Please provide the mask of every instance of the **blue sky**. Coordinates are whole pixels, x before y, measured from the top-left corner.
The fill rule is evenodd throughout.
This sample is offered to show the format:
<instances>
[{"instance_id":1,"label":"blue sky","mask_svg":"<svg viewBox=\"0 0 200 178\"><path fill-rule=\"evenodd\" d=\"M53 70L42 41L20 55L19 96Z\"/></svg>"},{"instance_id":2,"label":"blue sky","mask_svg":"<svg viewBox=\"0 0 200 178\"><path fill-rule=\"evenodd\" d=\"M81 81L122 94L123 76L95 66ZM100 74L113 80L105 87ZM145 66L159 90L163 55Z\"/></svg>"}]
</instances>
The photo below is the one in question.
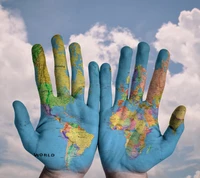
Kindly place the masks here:
<instances>
[{"instance_id":1,"label":"blue sky","mask_svg":"<svg viewBox=\"0 0 200 178\"><path fill-rule=\"evenodd\" d=\"M97 22L104 23L111 27L120 26L129 28L138 38L149 43L155 39L155 33L162 24L170 21L174 23L178 22L177 18L182 10L189 10L200 7L200 2L197 0L189 1L191 0L177 0L175 4L173 0L164 1L152 0L150 4L145 1L133 1L129 0L121 1L117 0L108 2L104 0L100 1L95 1L89 0L85 1L66 1L62 0L56 1L51 0L31 1L22 0L20 1L9 0L2 3L3 7L11 9L18 9L24 20L28 31L28 39L31 44L37 43L39 42L43 44L45 48L49 48L50 44L48 40L56 33L62 34L65 41L68 41L71 34L78 34L86 31Z\"/></svg>"},{"instance_id":2,"label":"blue sky","mask_svg":"<svg viewBox=\"0 0 200 178\"><path fill-rule=\"evenodd\" d=\"M200 84L198 68L200 65L197 61L200 54L197 50L193 50L199 39L198 28L194 24L200 24L200 0L176 0L176 2L170 0L166 1L152 0L151 2L147 1L126 0L122 1L117 0L107 1L95 1L89 0L85 1L43 0L30 1L24 0L17 1L11 0L5 0L0 3L6 11L15 17L20 19L24 22L25 28L21 33L27 33L27 41L22 39L25 47L19 49L15 45L15 51L22 49L25 55L30 57L30 46L40 42L46 51L51 52L51 38L56 34L61 34L66 45L70 42L70 37L72 40L79 40L80 46L83 39L87 39L87 34L97 23L106 26L108 34L114 28L121 27L130 31L138 41L144 41L150 44L151 49L148 68L148 77L146 89L150 81L158 51L159 48L167 48L172 54L172 59L169 68L170 75L169 80L164 92L162 108L160 112L162 127L163 131L169 120L169 117L175 105L182 104L188 104L188 116L185 134L181 140L174 154L169 158L159 165L155 167L150 175L151 178L166 177L185 178L189 175L194 176L196 171L200 170L200 151L197 149L198 145L194 140L192 136L190 138L188 133L194 133L198 130L200 123L198 119L199 99L198 88ZM12 147L13 141L0 137L0 142L1 148L0 153L0 166L13 166L20 170L27 169L28 160L35 162L37 161L27 155L22 158L22 162L8 158L5 150ZM24 80L22 79L14 86L15 82L10 76L10 84L1 83L0 88L7 85L8 89L2 97L8 103L17 98L20 93L13 95L5 94L17 85L23 86L27 85L33 74L29 72ZM33 98L24 92L21 98L25 100L32 114L38 107L38 101L28 102ZM95 171L102 175L98 154L88 176L94 175ZM12 118L9 122L5 121L4 125L5 129L0 136L4 134L10 128L14 128L11 122ZM31 59L27 59L27 66L24 58L19 65L24 69L29 69L29 61L31 64ZM13 65L17 62L10 63L13 59L8 60L9 65L13 67L13 72L20 72L20 69ZM30 163L29 167L33 173L39 172L39 168ZM188 52L185 54L181 47L183 43L188 43ZM118 63L118 58L114 58L115 61L111 64L115 70ZM2 66L2 76L6 75L6 63ZM32 90L33 96L37 96L36 86ZM11 115L1 114L0 117L14 117ZM30 114L35 118L31 122L37 123L36 115ZM191 121L189 122L189 117L197 119L193 121L193 127ZM7 176L8 178L12 177L11 173L6 175L2 170L2 174ZM192 11L194 8L199 9L199 14ZM135 59L136 48L134 48L133 63ZM20 56L13 54L15 58L20 60ZM179 15L184 11L188 11L188 14ZM12 33L8 34L0 31L0 33L12 36ZM189 34L194 34L194 39L190 38ZM199 155L199 159L194 159L195 155ZM20 87L15 91L23 91ZM6 108L11 114L11 108ZM21 153L26 152L21 147ZM101 63L100 59L96 59L97 62ZM18 139L16 144L21 145ZM166 31L162 24L166 25ZM177 92L173 96L171 92ZM86 61L96 60L93 58ZM191 20L194 25L190 25ZM80 38L80 33L84 36ZM106 50L106 40L104 46ZM114 70L113 75L117 75ZM192 18L186 18L191 15ZM190 85L194 91L191 91ZM17 38L19 35L14 34ZM1 46L0 51L4 48ZM30 86L34 85L33 81ZM153 42L157 42L156 46ZM175 33L176 29L179 32ZM157 33L160 36L156 37ZM194 136L195 139L199 136ZM0 19L2 15L0 12ZM164 33L161 33L163 29ZM189 159L191 155L192 159Z\"/></svg>"},{"instance_id":3,"label":"blue sky","mask_svg":"<svg viewBox=\"0 0 200 178\"><path fill-rule=\"evenodd\" d=\"M196 7L200 7L200 2L197 0L189 1L191 0L177 0L176 3L172 0L166 1L152 0L150 4L145 1L133 1L129 0L121 1L117 0L113 1L97 1L87 0L86 2L78 0L68 1L60 0L56 2L52 0L32 1L27 1L23 0L19 1L9 0L2 3L2 5L6 8L18 10L25 22L28 34L28 41L32 44L41 43L45 49L51 48L50 39L55 34L61 34L66 42L68 41L71 34L76 34L83 33L89 29L93 25L97 22L105 24L110 28L118 26L126 27L132 31L140 41L144 41L150 43L155 40L155 35L159 27L164 23L170 21L174 23L178 22L177 18L182 10L190 10ZM174 74L181 70L183 65L171 63L170 68ZM151 49L153 53L151 57L155 61L155 53L154 49Z\"/></svg>"}]
</instances>

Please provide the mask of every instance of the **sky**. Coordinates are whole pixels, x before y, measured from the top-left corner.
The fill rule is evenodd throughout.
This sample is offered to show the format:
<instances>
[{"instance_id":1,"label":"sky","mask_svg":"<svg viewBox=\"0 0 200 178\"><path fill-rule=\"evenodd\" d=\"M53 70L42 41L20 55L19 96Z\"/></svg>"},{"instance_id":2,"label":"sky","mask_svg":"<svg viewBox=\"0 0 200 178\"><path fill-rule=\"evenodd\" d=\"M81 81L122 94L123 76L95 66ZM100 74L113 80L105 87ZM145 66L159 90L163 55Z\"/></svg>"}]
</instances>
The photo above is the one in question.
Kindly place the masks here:
<instances>
[{"instance_id":1,"label":"sky","mask_svg":"<svg viewBox=\"0 0 200 178\"><path fill-rule=\"evenodd\" d=\"M173 0L164 1L152 0L150 4L148 1L127 0L121 1L117 0L85 1L77 0L71 1L65 0L37 0L33 1L23 0L0 0L0 94L1 101L0 106L0 177L7 178L33 178L38 177L44 165L27 152L23 147L14 124L14 112L12 106L13 100L19 100L23 102L28 109L31 120L35 128L37 125L40 115L40 103L34 77L34 70L32 62L31 47L35 44L40 44L44 47L48 67L55 93L54 66L54 62L51 44L51 38L56 34L60 34L63 38L65 45L67 56L67 60L69 65L69 56L68 47L70 43L77 42L81 45L84 64L84 69L86 84L85 98L87 98L88 84L88 65L90 61L96 61L100 67L105 62L111 63L112 71L112 89L114 97L114 86L117 72L120 50L124 46L129 45L133 50L132 70L134 69L135 57L138 42L144 41L149 44L151 49L148 64L148 73L144 99L150 82L158 52L163 48L169 50L171 57L166 83L159 110L159 123L161 131L163 134L168 125L171 114L178 105L185 105L187 109L185 120L185 130L173 154L168 158L148 171L149 178L200 178L200 92L200 7L200 0L176 0L176 4ZM85 177L88 178L101 178L105 177L97 151L91 167Z\"/></svg>"}]
</instances>

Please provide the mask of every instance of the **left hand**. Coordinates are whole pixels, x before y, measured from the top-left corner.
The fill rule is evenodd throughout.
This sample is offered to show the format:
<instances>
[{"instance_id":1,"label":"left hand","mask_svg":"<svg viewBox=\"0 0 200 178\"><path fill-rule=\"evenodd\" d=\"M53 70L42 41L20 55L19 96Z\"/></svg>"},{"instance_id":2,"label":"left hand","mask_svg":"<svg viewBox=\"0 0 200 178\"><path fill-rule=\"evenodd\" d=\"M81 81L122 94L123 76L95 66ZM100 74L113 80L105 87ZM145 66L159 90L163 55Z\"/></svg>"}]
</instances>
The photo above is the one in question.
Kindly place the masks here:
<instances>
[{"instance_id":1,"label":"left hand","mask_svg":"<svg viewBox=\"0 0 200 178\"><path fill-rule=\"evenodd\" d=\"M169 126L163 136L161 133L158 124L158 111L162 93L164 88L170 55L168 51L163 49L159 52L146 100L142 100L146 80L147 62L148 62L149 48L148 44L141 42L138 46L135 68L131 87L130 96L128 99L129 83L130 79L129 75L132 56L132 49L126 46L121 51L118 72L116 82L116 91L114 104L112 107L111 80L111 70L109 64L102 64L100 71L100 89L101 93L100 100L100 115L99 146L99 151L102 163L105 171L108 176L119 175L123 177L123 171L125 174L132 175L130 173L146 173L150 169L163 160L172 154L181 135L184 129L183 121L186 109L183 105L176 108L171 117Z\"/></svg>"}]
</instances>

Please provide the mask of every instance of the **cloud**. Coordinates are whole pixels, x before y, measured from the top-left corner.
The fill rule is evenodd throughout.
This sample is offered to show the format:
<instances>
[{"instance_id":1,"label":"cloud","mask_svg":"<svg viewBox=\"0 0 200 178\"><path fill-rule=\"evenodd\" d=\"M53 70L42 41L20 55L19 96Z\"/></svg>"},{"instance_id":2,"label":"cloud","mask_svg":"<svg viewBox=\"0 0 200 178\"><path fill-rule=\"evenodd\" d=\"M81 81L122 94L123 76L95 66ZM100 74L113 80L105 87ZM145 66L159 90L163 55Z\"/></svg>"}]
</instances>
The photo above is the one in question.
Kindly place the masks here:
<instances>
[{"instance_id":1,"label":"cloud","mask_svg":"<svg viewBox=\"0 0 200 178\"><path fill-rule=\"evenodd\" d=\"M92 164L89 170L84 177L87 178L101 178L105 177L105 173L104 173L102 165L100 160L98 151L97 151Z\"/></svg>"},{"instance_id":2,"label":"cloud","mask_svg":"<svg viewBox=\"0 0 200 178\"><path fill-rule=\"evenodd\" d=\"M189 175L185 178L200 178L200 171L196 171L195 175L193 177L190 175Z\"/></svg>"},{"instance_id":3,"label":"cloud","mask_svg":"<svg viewBox=\"0 0 200 178\"><path fill-rule=\"evenodd\" d=\"M164 131L168 125L169 118L174 109L179 105L185 105L187 109L185 120L185 130L179 142L176 150L177 154L182 151L188 146L193 146L193 151L185 154L177 168L173 168L174 170L181 166L183 161L191 160L196 157L200 155L200 142L198 142L200 133L200 101L200 95L199 91L200 87L200 74L199 70L200 62L199 58L200 54L200 9L195 8L190 11L183 11L180 13L179 20L178 24L174 24L170 22L163 24L156 34L156 41L153 43L158 52L162 48L168 49L171 55L171 60L177 63L181 63L183 66L183 72L173 75L168 71L166 84L165 86L165 90L163 94L160 108L159 115L161 126L161 130ZM188 164L188 168L193 164ZM171 167L175 166L172 163Z\"/></svg>"},{"instance_id":4,"label":"cloud","mask_svg":"<svg viewBox=\"0 0 200 178\"><path fill-rule=\"evenodd\" d=\"M83 34L73 35L71 35L68 45L73 42L78 42L81 46L82 50L82 54L84 62L84 70L86 81L86 94L88 90L88 72L87 67L90 61L94 61L98 63L99 67L104 63L106 62L110 64L112 69L112 89L113 97L115 93L115 91L114 86L120 53L120 49L124 46L129 46L133 48L133 49L136 48L139 41L129 29L120 27L110 28L109 28L104 24L102 24L96 23L93 27Z\"/></svg>"},{"instance_id":5,"label":"cloud","mask_svg":"<svg viewBox=\"0 0 200 178\"><path fill-rule=\"evenodd\" d=\"M200 21L196 20L200 17L200 10L196 9L191 10L193 11L184 11L180 13L179 20L179 24L173 24L169 22L161 27L158 31L156 35L155 47L158 51L162 48L168 49L171 55L171 61L178 62L182 64L184 68L182 72L172 76L168 70L168 74L164 93L163 94L163 101L161 110L166 112L171 111L179 104L184 104L187 108L186 118L185 119L186 123L186 127L184 137L187 135L193 135L194 137L198 135L196 132L200 126L197 125L200 121L199 115L200 97L199 91L200 85L200 73L198 69L200 65L199 57L198 42L200 45L200 31L198 31L200 25ZM194 139L184 139L185 143L183 146L193 143ZM191 27L189 28L187 27L187 23Z\"/></svg>"},{"instance_id":6,"label":"cloud","mask_svg":"<svg viewBox=\"0 0 200 178\"><path fill-rule=\"evenodd\" d=\"M181 167L171 168L167 170L171 172L176 171L181 171L187 168L193 167L197 165L196 163L190 163L192 164L184 165L179 166Z\"/></svg>"},{"instance_id":7,"label":"cloud","mask_svg":"<svg viewBox=\"0 0 200 178\"><path fill-rule=\"evenodd\" d=\"M168 178L168 174L167 176L166 171L169 167L169 165L165 164L159 164L154 167L149 171L148 172L148 177L151 178L151 177L154 178L160 178L160 177L164 178Z\"/></svg>"},{"instance_id":8,"label":"cloud","mask_svg":"<svg viewBox=\"0 0 200 178\"><path fill-rule=\"evenodd\" d=\"M29 110L33 119L37 115L38 109L35 115L34 105L36 105L39 98L37 95L36 88L34 81L29 79L32 78L33 72L33 67L31 59L31 45L27 41L27 37L26 28L24 24L23 19L16 13L14 11L6 10L0 5L0 22L1 20L0 29L0 59L1 63L0 68L0 81L1 79L0 90L1 90L0 97L2 102L0 104L0 114L1 122L0 124L1 130L0 134L1 142L0 144L2 149L0 159L0 175L4 177L15 177L16 173L21 177L25 177L27 176L31 178L38 177L38 173L42 168L42 164L39 162L32 156L25 151L22 145L17 132L14 126L14 115L12 105L13 99L18 99L24 102ZM28 161L31 160L31 163Z\"/></svg>"}]
</instances>

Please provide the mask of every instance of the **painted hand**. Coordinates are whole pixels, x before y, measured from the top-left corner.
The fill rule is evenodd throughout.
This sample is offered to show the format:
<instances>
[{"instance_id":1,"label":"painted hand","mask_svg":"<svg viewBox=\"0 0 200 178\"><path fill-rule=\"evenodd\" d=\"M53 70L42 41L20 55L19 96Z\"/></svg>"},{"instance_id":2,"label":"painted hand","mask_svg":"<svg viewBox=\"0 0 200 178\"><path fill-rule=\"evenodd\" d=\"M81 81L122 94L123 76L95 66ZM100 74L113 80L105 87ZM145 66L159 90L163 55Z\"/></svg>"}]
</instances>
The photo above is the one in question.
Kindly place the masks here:
<instances>
[{"instance_id":1,"label":"painted hand","mask_svg":"<svg viewBox=\"0 0 200 178\"><path fill-rule=\"evenodd\" d=\"M89 168L92 162L97 146L99 115L99 99L100 95L99 78L99 70L98 65L94 62L89 63L89 70L90 84L88 100L87 104L84 103L84 91L85 83L83 71L83 66L80 46L76 43L72 43L69 47L72 71L71 94L70 93L70 80L63 41L61 35L55 35L51 40L53 49L55 64L55 74L57 93L55 97L52 91L52 86L46 64L44 52L41 45L37 44L32 47L32 53L35 72L35 77L41 103L41 116L35 132L30 121L29 115L25 106L19 101L14 101L13 105L15 112L15 123L25 149L30 153L38 158L45 166L48 170L59 170L80 173L85 173Z\"/></svg>"},{"instance_id":2,"label":"painted hand","mask_svg":"<svg viewBox=\"0 0 200 178\"><path fill-rule=\"evenodd\" d=\"M161 133L158 124L158 111L162 93L164 88L170 55L168 51L164 49L159 52L153 75L145 101L142 100L145 86L146 78L147 65L149 53L149 45L143 42L139 43L136 58L136 63L134 73L132 79L129 99L128 97L129 83L130 79L129 74L131 63L132 53L132 49L126 46L122 48L121 53L118 72L116 82L116 92L114 104L112 107L111 80L111 70L109 64L102 64L100 71L100 120L99 143L99 150L102 163L106 174L112 173L123 172L127 173L131 172L140 173L144 173L163 160L172 154L181 135L184 129L184 124L183 124L186 108L182 105L177 107L172 114L169 125L163 136Z\"/></svg>"}]
</instances>

